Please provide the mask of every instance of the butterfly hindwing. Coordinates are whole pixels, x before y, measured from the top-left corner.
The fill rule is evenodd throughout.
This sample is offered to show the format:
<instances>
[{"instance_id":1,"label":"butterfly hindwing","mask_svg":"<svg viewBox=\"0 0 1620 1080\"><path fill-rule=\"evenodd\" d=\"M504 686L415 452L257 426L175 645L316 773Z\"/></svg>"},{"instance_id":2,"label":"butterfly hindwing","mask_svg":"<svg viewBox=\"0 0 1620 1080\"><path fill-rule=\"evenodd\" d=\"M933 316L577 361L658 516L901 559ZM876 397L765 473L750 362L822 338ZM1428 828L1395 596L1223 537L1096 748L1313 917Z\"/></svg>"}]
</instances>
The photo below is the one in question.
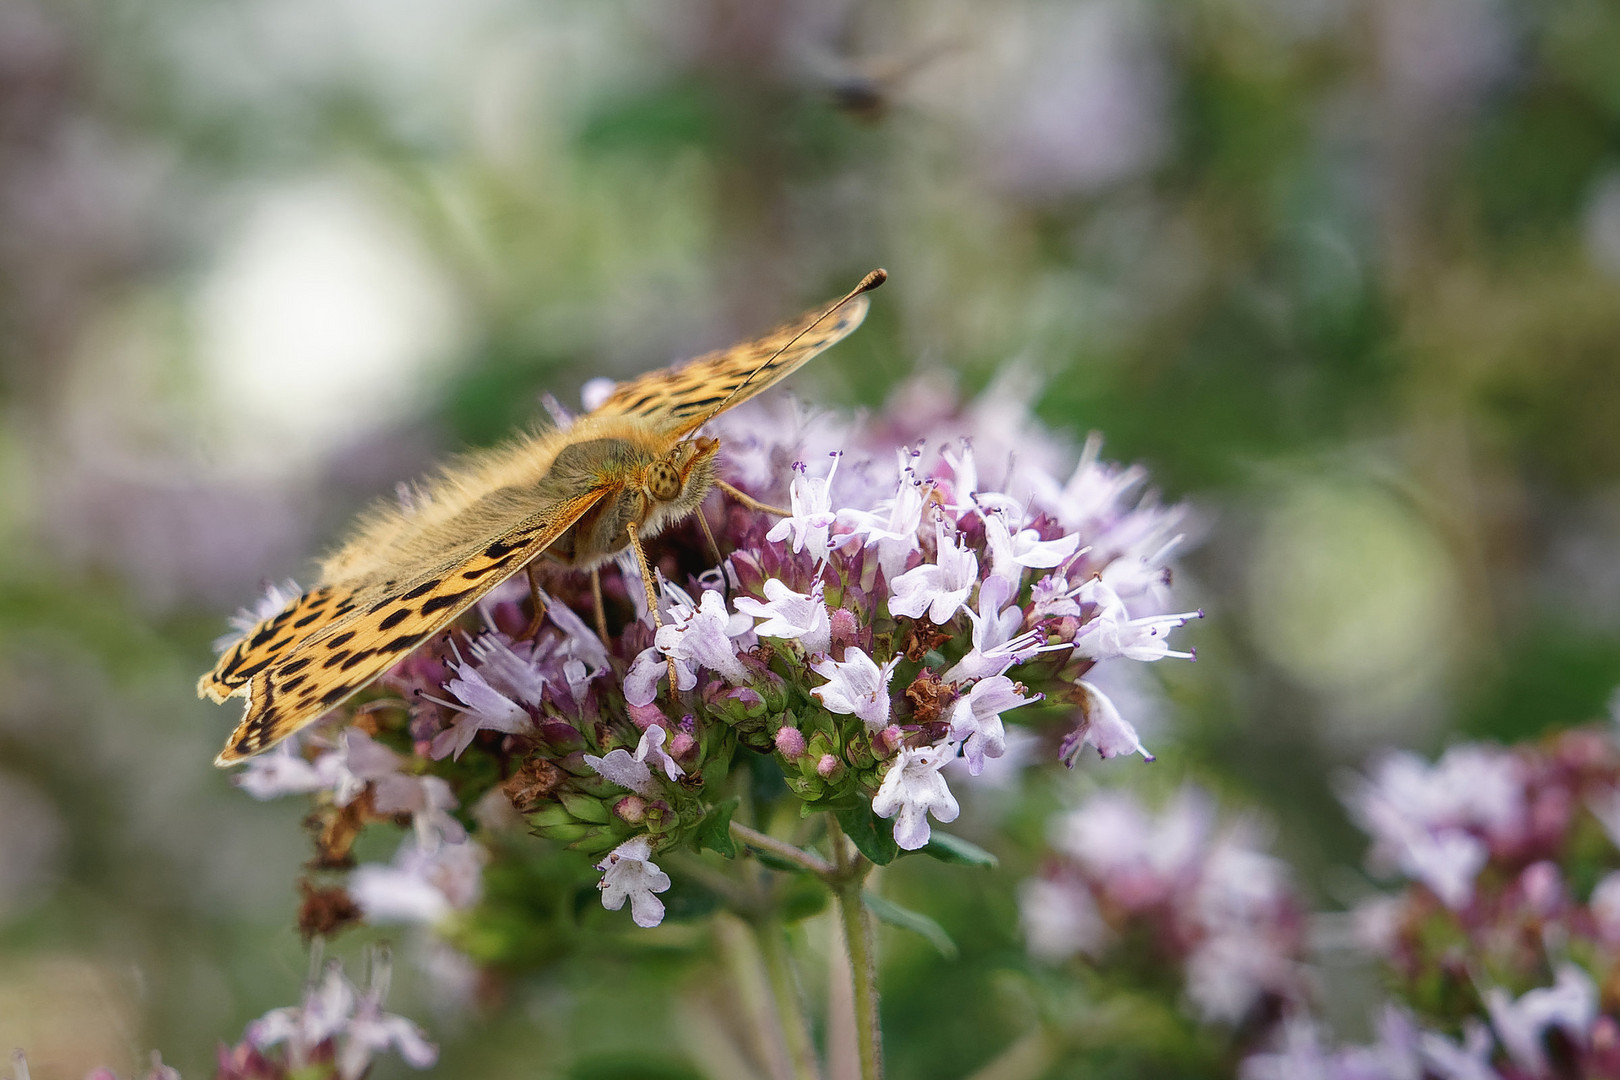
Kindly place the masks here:
<instances>
[{"instance_id":1,"label":"butterfly hindwing","mask_svg":"<svg viewBox=\"0 0 1620 1080\"><path fill-rule=\"evenodd\" d=\"M261 621L221 654L214 668L199 681L198 694L219 703L241 692L254 675L274 665L304 642L344 619L356 609L357 600L351 592L324 585L294 598L277 614Z\"/></svg>"},{"instance_id":2,"label":"butterfly hindwing","mask_svg":"<svg viewBox=\"0 0 1620 1080\"><path fill-rule=\"evenodd\" d=\"M646 418L673 437L682 437L702 424L723 402L728 409L760 393L854 331L862 322L870 305L866 295L856 295L830 313L826 306L810 311L755 340L700 356L678 367L655 371L620 384L595 412L626 414Z\"/></svg>"},{"instance_id":3,"label":"butterfly hindwing","mask_svg":"<svg viewBox=\"0 0 1620 1080\"><path fill-rule=\"evenodd\" d=\"M414 582L403 582L385 591L355 594L364 597L363 606L275 655L272 664L246 678L247 710L215 763L224 767L265 749L315 720L356 693L547 548L606 494L606 488L597 488L546 508L510 531L492 538L470 557Z\"/></svg>"}]
</instances>

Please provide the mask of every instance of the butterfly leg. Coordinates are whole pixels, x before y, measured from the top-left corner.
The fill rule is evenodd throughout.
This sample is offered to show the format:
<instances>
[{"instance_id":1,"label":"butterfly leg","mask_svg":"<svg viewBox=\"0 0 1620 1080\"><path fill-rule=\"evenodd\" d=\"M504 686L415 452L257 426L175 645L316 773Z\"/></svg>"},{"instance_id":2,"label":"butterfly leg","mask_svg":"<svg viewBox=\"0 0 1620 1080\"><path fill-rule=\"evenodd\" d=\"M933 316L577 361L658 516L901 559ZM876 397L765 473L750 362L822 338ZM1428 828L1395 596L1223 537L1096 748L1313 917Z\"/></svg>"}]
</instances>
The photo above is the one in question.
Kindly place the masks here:
<instances>
[{"instance_id":1,"label":"butterfly leg","mask_svg":"<svg viewBox=\"0 0 1620 1080\"><path fill-rule=\"evenodd\" d=\"M539 584L532 560L525 568L529 587L533 613L530 621L520 635L520 640L533 639L538 632L545 616L547 607L544 595Z\"/></svg>"},{"instance_id":2,"label":"butterfly leg","mask_svg":"<svg viewBox=\"0 0 1620 1080\"><path fill-rule=\"evenodd\" d=\"M609 640L607 628L604 603L599 569L593 568L590 572L590 577L593 601L596 630L601 640L605 643Z\"/></svg>"},{"instance_id":3,"label":"butterfly leg","mask_svg":"<svg viewBox=\"0 0 1620 1080\"><path fill-rule=\"evenodd\" d=\"M779 508L755 499L751 496L725 481L717 479L714 484L746 508L758 512L768 513L781 517L788 517L793 516L791 510Z\"/></svg>"},{"instance_id":4,"label":"butterfly leg","mask_svg":"<svg viewBox=\"0 0 1620 1080\"><path fill-rule=\"evenodd\" d=\"M627 522L626 527L630 542L630 547L636 558L641 574L649 610L656 630L661 629L663 625L658 610L658 598L651 569L638 536L638 525L634 522ZM670 655L667 659L671 700L674 700L678 691L677 670L674 658Z\"/></svg>"},{"instance_id":5,"label":"butterfly leg","mask_svg":"<svg viewBox=\"0 0 1620 1080\"><path fill-rule=\"evenodd\" d=\"M717 565L724 563L724 556L701 508L694 513L714 555Z\"/></svg>"}]
</instances>

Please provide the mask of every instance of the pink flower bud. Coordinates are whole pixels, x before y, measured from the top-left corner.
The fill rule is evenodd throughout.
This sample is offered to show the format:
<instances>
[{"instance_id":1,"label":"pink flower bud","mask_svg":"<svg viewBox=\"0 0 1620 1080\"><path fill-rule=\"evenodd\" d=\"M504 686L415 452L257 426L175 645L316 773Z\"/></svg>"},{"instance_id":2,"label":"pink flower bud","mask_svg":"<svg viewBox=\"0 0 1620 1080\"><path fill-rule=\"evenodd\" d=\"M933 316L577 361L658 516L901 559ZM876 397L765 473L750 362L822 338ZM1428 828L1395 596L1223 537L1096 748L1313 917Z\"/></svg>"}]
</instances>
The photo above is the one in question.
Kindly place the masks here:
<instances>
[{"instance_id":1,"label":"pink flower bud","mask_svg":"<svg viewBox=\"0 0 1620 1080\"><path fill-rule=\"evenodd\" d=\"M690 761L695 755L698 749L698 741L692 733L685 731L680 731L671 740L668 754L678 761Z\"/></svg>"},{"instance_id":2,"label":"pink flower bud","mask_svg":"<svg viewBox=\"0 0 1620 1080\"><path fill-rule=\"evenodd\" d=\"M873 752L880 758L885 758L893 754L902 744L904 737L904 733L899 726L891 724L874 735L872 739Z\"/></svg>"},{"instance_id":3,"label":"pink flower bud","mask_svg":"<svg viewBox=\"0 0 1620 1080\"><path fill-rule=\"evenodd\" d=\"M830 633L833 646L846 646L856 643L859 630L859 623L854 613L844 607L830 612Z\"/></svg>"},{"instance_id":4,"label":"pink flower bud","mask_svg":"<svg viewBox=\"0 0 1620 1080\"><path fill-rule=\"evenodd\" d=\"M806 751L806 741L801 731L794 726L784 726L777 731L775 738L775 745L778 752L788 759L792 759L802 756Z\"/></svg>"},{"instance_id":5,"label":"pink flower bud","mask_svg":"<svg viewBox=\"0 0 1620 1080\"><path fill-rule=\"evenodd\" d=\"M829 753L821 756L816 765L816 773L824 779L830 780L838 773L842 771L842 764L837 757Z\"/></svg>"},{"instance_id":6,"label":"pink flower bud","mask_svg":"<svg viewBox=\"0 0 1620 1080\"><path fill-rule=\"evenodd\" d=\"M647 805L644 799L636 795L630 795L623 798L616 803L613 809L614 814L624 821L630 824L638 824L645 820Z\"/></svg>"}]
</instances>

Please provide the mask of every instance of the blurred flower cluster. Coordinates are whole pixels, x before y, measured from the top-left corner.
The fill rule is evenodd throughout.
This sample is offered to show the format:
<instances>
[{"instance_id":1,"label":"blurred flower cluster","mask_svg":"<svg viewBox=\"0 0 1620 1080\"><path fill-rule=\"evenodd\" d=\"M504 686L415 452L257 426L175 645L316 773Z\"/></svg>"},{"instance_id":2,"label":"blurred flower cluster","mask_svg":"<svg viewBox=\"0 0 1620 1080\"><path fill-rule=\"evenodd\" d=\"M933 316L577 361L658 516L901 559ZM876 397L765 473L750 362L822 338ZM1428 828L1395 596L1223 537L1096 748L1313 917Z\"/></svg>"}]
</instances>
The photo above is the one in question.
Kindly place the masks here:
<instances>
[{"instance_id":1,"label":"blurred flower cluster","mask_svg":"<svg viewBox=\"0 0 1620 1080\"><path fill-rule=\"evenodd\" d=\"M1101 977L1099 997L1113 991L1165 992L1206 1025L1222 1025L1250 1046L1309 1001L1305 957L1305 907L1291 886L1285 866L1266 852L1257 822L1243 818L1222 823L1210 797L1199 788L1185 785L1156 812L1128 791L1100 790L1050 820L1050 853L1039 874L1021 886L1021 915L1029 951L1048 964L1078 961Z\"/></svg>"},{"instance_id":2,"label":"blurred flower cluster","mask_svg":"<svg viewBox=\"0 0 1620 1080\"><path fill-rule=\"evenodd\" d=\"M1389 754L1344 793L1352 814L1373 838L1372 867L1404 878L1402 891L1366 902L1354 914L1361 944L1382 963L1393 998L1378 1024L1375 1045L1333 1049L1325 1046L1318 1028L1302 1015L1294 1018L1278 1050L1251 1058L1243 1073L1250 1080L1306 1076L1366 1080L1429 1077L1445 1080L1620 1077L1620 1025L1615 1018L1615 989L1620 971L1620 873L1612 869L1620 839L1620 744L1614 732L1581 728L1537 744L1506 748L1477 744L1456 745L1432 765L1409 753Z\"/></svg>"},{"instance_id":3,"label":"blurred flower cluster","mask_svg":"<svg viewBox=\"0 0 1620 1080\"><path fill-rule=\"evenodd\" d=\"M584 576L542 568L538 613L524 583L509 583L479 605L477 628L457 626L430 641L333 720L247 764L237 782L258 799L303 792L316 798L317 870L342 876L304 884L303 932L325 936L355 921L416 923L456 942L476 939L485 870L511 846L491 839L520 816L532 832L595 859L602 904L649 928L663 921L671 879L657 861L677 852L762 850L777 806L796 806L795 822L822 810L873 864L930 845L934 824L954 821L960 808L940 769L960 757L970 780L1007 752L1005 715L1026 721L1048 744L1051 762L1072 765L1087 745L1104 757L1146 752L1133 726L1089 677L1099 663L1192 657L1169 647L1167 635L1199 612L1168 613L1169 566L1182 514L1144 491L1145 473L1103 463L1095 439L1074 459L1030 418L1018 393L1004 384L967 408L918 385L901 394L884 415L855 420L806 413L790 401L722 417L723 475L757 498L791 505L782 518L711 499L709 523L724 559L690 520L652 541L661 603L655 620L632 558L602 576L605 641L592 626L598 611ZM353 844L370 823L410 825L391 863L354 865ZM746 796L756 830L733 819ZM822 834L798 832L792 843L815 846Z\"/></svg>"}]
</instances>

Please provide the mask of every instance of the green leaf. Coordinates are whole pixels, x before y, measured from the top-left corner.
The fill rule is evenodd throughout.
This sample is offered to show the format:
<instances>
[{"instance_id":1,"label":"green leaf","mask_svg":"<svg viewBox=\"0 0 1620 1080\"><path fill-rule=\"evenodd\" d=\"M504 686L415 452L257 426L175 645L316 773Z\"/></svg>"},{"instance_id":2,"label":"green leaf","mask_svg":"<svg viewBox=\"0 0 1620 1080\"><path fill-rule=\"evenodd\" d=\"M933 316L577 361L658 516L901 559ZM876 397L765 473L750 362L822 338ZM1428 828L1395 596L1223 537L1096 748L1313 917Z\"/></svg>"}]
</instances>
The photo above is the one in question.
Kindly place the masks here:
<instances>
[{"instance_id":1,"label":"green leaf","mask_svg":"<svg viewBox=\"0 0 1620 1080\"><path fill-rule=\"evenodd\" d=\"M693 840L699 850L713 850L728 858L736 857L736 846L729 830L732 818L740 803L740 797L733 797L710 808L698 825Z\"/></svg>"},{"instance_id":2,"label":"green leaf","mask_svg":"<svg viewBox=\"0 0 1620 1080\"><path fill-rule=\"evenodd\" d=\"M866 906L880 922L919 934L927 940L949 961L958 957L958 948L940 924L926 915L904 908L869 891L863 891L862 898Z\"/></svg>"},{"instance_id":3,"label":"green leaf","mask_svg":"<svg viewBox=\"0 0 1620 1080\"><path fill-rule=\"evenodd\" d=\"M995 869L1000 861L994 854L965 839L933 829L929 841L920 851L943 862L983 867Z\"/></svg>"},{"instance_id":4,"label":"green leaf","mask_svg":"<svg viewBox=\"0 0 1620 1080\"><path fill-rule=\"evenodd\" d=\"M870 805L863 801L855 806L838 810L834 812L839 825L861 854L876 865L888 865L899 853L898 845L894 842L892 824L872 814Z\"/></svg>"}]
</instances>

